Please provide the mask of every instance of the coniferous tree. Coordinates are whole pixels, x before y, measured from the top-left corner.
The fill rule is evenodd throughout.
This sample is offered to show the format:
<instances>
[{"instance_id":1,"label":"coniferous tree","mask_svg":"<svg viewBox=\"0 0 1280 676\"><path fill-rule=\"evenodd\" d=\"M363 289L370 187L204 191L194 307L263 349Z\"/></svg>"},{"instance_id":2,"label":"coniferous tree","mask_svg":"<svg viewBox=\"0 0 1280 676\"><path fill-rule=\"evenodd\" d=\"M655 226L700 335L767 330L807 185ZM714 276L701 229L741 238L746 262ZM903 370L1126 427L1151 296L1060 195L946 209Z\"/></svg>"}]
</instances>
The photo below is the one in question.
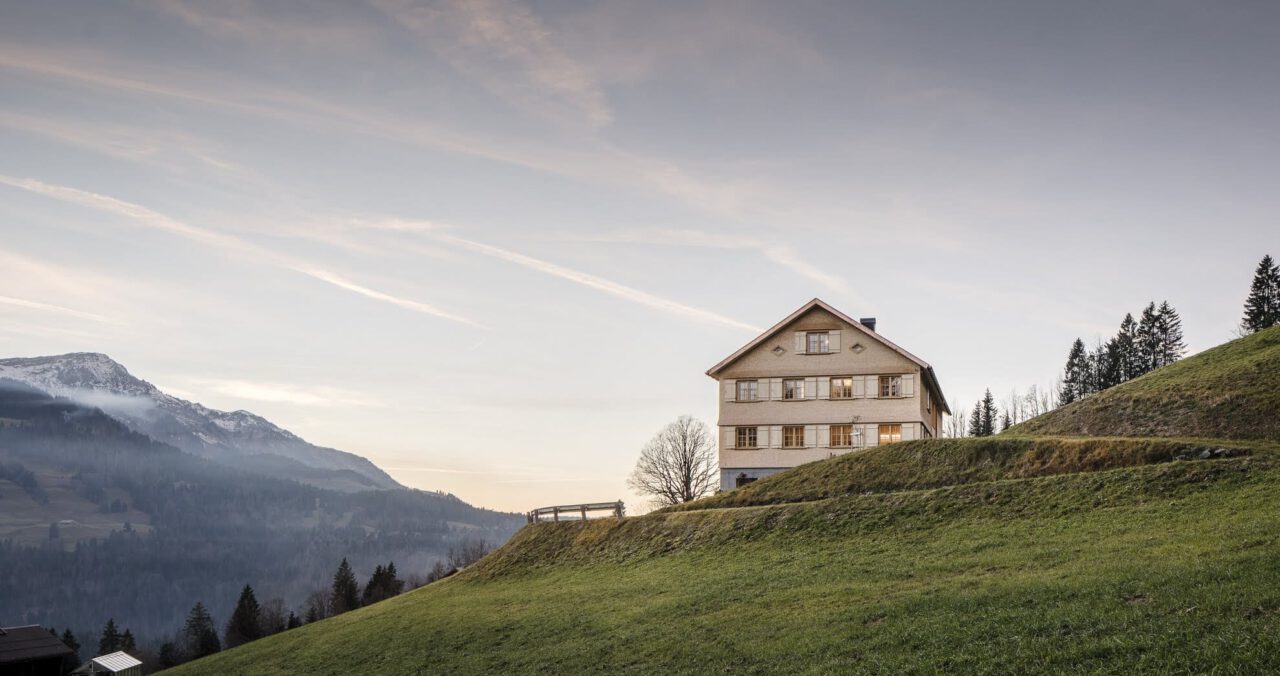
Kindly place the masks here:
<instances>
[{"instance_id":1,"label":"coniferous tree","mask_svg":"<svg viewBox=\"0 0 1280 676\"><path fill-rule=\"evenodd\" d=\"M289 614L286 625L286 630L296 628L302 626L302 622L300 618L292 611Z\"/></svg>"},{"instance_id":2,"label":"coniferous tree","mask_svg":"<svg viewBox=\"0 0 1280 676\"><path fill-rule=\"evenodd\" d=\"M127 627L121 636L119 649L127 653L133 653L137 651L136 641L131 631Z\"/></svg>"},{"instance_id":3,"label":"coniferous tree","mask_svg":"<svg viewBox=\"0 0 1280 676\"><path fill-rule=\"evenodd\" d=\"M1244 308L1244 315L1241 326L1243 332L1252 333L1272 327L1280 324L1280 266L1277 266L1270 255L1265 255L1258 265Z\"/></svg>"},{"instance_id":4,"label":"coniferous tree","mask_svg":"<svg viewBox=\"0 0 1280 676\"><path fill-rule=\"evenodd\" d=\"M189 659L196 659L221 651L221 646L216 628L213 619L201 602L197 602L189 613L183 632L184 652Z\"/></svg>"},{"instance_id":5,"label":"coniferous tree","mask_svg":"<svg viewBox=\"0 0 1280 676\"><path fill-rule=\"evenodd\" d=\"M1086 390L1088 377L1089 361L1083 341L1078 338L1073 344L1068 357L1064 371L1062 384L1059 394L1059 403L1065 405L1082 398Z\"/></svg>"},{"instance_id":6,"label":"coniferous tree","mask_svg":"<svg viewBox=\"0 0 1280 676\"><path fill-rule=\"evenodd\" d=\"M1096 384L1098 392L1104 390L1122 382L1122 357L1120 344L1117 338L1112 338L1099 348L1096 359L1097 363Z\"/></svg>"},{"instance_id":7,"label":"coniferous tree","mask_svg":"<svg viewBox=\"0 0 1280 676\"><path fill-rule=\"evenodd\" d=\"M969 436L977 437L990 436L995 433L999 415L991 391L987 389L982 400L976 405L970 418Z\"/></svg>"},{"instance_id":8,"label":"coniferous tree","mask_svg":"<svg viewBox=\"0 0 1280 676\"><path fill-rule=\"evenodd\" d=\"M104 628L100 638L98 649L98 655L103 655L121 650L120 646L121 638L113 618L109 618Z\"/></svg>"},{"instance_id":9,"label":"coniferous tree","mask_svg":"<svg viewBox=\"0 0 1280 676\"><path fill-rule=\"evenodd\" d=\"M178 665L184 662L184 657L182 652L174 642L164 642L160 648L158 657L161 668L170 668Z\"/></svg>"},{"instance_id":10,"label":"coniferous tree","mask_svg":"<svg viewBox=\"0 0 1280 676\"><path fill-rule=\"evenodd\" d=\"M1140 359L1138 348L1137 324L1131 313L1127 313L1114 340L1116 346L1117 356L1116 371L1117 369L1118 382L1124 382L1140 375L1138 366Z\"/></svg>"},{"instance_id":11,"label":"coniferous tree","mask_svg":"<svg viewBox=\"0 0 1280 676\"><path fill-rule=\"evenodd\" d=\"M1180 317L1167 301L1163 301L1157 312L1157 325L1160 342L1159 357L1159 366L1165 366L1171 364L1182 358L1186 351Z\"/></svg>"},{"instance_id":12,"label":"coniferous tree","mask_svg":"<svg viewBox=\"0 0 1280 676\"><path fill-rule=\"evenodd\" d=\"M72 652L70 655L64 656L62 672L67 673L76 668L80 665L80 657L79 655L80 645L68 626L64 631L60 639Z\"/></svg>"},{"instance_id":13,"label":"coniferous tree","mask_svg":"<svg viewBox=\"0 0 1280 676\"><path fill-rule=\"evenodd\" d=\"M331 615L337 615L358 608L360 604L360 592L358 583L352 570L345 556L341 562L333 580L331 600Z\"/></svg>"},{"instance_id":14,"label":"coniferous tree","mask_svg":"<svg viewBox=\"0 0 1280 676\"><path fill-rule=\"evenodd\" d=\"M242 590L235 608L227 624L224 636L224 644L226 648L232 648L261 638L264 634L259 621L260 607L252 587L246 584Z\"/></svg>"},{"instance_id":15,"label":"coniferous tree","mask_svg":"<svg viewBox=\"0 0 1280 676\"><path fill-rule=\"evenodd\" d=\"M1005 409L1000 416L1000 431L1008 430L1013 424L1011 415L1009 411Z\"/></svg>"},{"instance_id":16,"label":"coniferous tree","mask_svg":"<svg viewBox=\"0 0 1280 676\"><path fill-rule=\"evenodd\" d=\"M1143 311L1136 331L1137 343L1138 367L1134 377L1140 376L1159 367L1159 362L1162 351L1159 321L1155 303L1151 302Z\"/></svg>"}]
</instances>

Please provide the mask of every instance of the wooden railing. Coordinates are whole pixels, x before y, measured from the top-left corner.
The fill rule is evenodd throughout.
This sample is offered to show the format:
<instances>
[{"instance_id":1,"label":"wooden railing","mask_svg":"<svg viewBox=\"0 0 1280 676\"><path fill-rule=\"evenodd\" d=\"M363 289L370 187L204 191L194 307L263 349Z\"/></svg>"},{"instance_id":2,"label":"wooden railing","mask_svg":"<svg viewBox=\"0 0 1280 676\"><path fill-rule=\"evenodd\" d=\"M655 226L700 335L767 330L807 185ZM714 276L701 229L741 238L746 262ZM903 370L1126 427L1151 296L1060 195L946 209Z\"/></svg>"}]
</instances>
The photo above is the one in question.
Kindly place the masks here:
<instances>
[{"instance_id":1,"label":"wooden railing","mask_svg":"<svg viewBox=\"0 0 1280 676\"><path fill-rule=\"evenodd\" d=\"M599 515L595 518L605 518L610 516L622 519L625 515L625 506L621 500L615 502L599 503L588 503L543 507L535 509L527 513L528 524L538 523L544 520L558 522L562 520L585 520L592 518L590 514L608 510L608 514Z\"/></svg>"}]
</instances>

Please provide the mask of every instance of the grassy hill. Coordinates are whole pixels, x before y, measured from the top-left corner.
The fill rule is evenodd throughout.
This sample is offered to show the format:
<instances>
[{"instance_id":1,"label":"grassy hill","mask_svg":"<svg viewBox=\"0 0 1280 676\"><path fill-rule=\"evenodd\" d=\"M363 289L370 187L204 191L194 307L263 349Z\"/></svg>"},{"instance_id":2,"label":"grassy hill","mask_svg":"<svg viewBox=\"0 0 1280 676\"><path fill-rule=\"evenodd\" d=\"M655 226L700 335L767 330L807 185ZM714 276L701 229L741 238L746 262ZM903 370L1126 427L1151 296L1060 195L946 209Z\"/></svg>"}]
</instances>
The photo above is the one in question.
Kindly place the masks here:
<instances>
[{"instance_id":1,"label":"grassy hill","mask_svg":"<svg viewBox=\"0 0 1280 676\"><path fill-rule=\"evenodd\" d=\"M1017 426L1011 431L1020 434L1162 437L1188 437L1273 440L1280 439L1280 335L1280 327L1274 327L1196 355Z\"/></svg>"},{"instance_id":2,"label":"grassy hill","mask_svg":"<svg viewBox=\"0 0 1280 676\"><path fill-rule=\"evenodd\" d=\"M910 442L810 464L720 496L635 518L527 526L506 545L466 572L392 600L250 644L179 668L173 673L790 672L1037 671L1261 673L1280 670L1280 509L1280 434L1266 434L1267 422L1250 422L1250 435L1216 435L1185 424L1184 411L1212 410L1217 396L1197 403L1194 383L1274 357L1276 332L1211 350L1168 374L1160 372L1103 395L1142 402L1153 378L1178 404L1129 410L1174 411L1177 420L1127 421L1114 437L1157 428L1172 438L1080 438L1030 435L1033 425L999 438ZM1240 386L1235 410L1265 411L1252 397L1273 372L1256 372Z\"/></svg>"}]
</instances>

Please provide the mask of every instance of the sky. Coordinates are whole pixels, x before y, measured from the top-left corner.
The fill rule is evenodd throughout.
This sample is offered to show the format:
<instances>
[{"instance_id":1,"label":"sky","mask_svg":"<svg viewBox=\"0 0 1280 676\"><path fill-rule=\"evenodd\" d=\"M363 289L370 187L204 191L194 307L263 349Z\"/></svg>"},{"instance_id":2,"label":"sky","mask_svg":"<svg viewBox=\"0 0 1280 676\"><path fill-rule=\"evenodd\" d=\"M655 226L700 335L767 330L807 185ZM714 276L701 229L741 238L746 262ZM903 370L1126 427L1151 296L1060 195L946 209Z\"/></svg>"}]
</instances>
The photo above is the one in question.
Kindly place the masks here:
<instances>
[{"instance_id":1,"label":"sky","mask_svg":"<svg viewBox=\"0 0 1280 676\"><path fill-rule=\"evenodd\" d=\"M101 1L0 4L0 357L103 351L166 391L216 408L253 410L315 443L365 455L408 486L451 492L474 504L508 510L619 498L638 504L624 482L646 440L681 413L715 424L718 391L704 371L811 298L820 297L851 316L876 316L881 333L934 365L947 398L965 407L982 395L1051 384L1076 336L1092 343L1151 301L1167 300L1180 311L1192 352L1233 339L1254 267L1264 253L1280 254L1280 5L1264 2L567 2L374 0L325 2Z\"/></svg>"}]
</instances>

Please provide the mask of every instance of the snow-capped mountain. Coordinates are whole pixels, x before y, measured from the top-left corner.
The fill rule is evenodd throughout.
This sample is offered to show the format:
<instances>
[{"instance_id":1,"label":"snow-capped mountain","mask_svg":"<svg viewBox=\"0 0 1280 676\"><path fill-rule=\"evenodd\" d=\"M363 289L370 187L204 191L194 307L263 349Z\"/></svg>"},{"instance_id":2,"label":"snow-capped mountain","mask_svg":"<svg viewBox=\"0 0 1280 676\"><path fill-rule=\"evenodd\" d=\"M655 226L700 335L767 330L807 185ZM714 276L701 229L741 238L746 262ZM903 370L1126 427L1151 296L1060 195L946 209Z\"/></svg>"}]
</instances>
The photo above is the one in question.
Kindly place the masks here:
<instances>
[{"instance_id":1,"label":"snow-capped mountain","mask_svg":"<svg viewBox=\"0 0 1280 676\"><path fill-rule=\"evenodd\" d=\"M396 481L363 456L316 446L248 411L218 411L165 393L153 385L130 374L124 366L100 353L74 353L56 356L0 359L0 378L19 381L46 392L99 408L141 433L184 450L214 460L327 487L349 490L401 487Z\"/></svg>"}]
</instances>

